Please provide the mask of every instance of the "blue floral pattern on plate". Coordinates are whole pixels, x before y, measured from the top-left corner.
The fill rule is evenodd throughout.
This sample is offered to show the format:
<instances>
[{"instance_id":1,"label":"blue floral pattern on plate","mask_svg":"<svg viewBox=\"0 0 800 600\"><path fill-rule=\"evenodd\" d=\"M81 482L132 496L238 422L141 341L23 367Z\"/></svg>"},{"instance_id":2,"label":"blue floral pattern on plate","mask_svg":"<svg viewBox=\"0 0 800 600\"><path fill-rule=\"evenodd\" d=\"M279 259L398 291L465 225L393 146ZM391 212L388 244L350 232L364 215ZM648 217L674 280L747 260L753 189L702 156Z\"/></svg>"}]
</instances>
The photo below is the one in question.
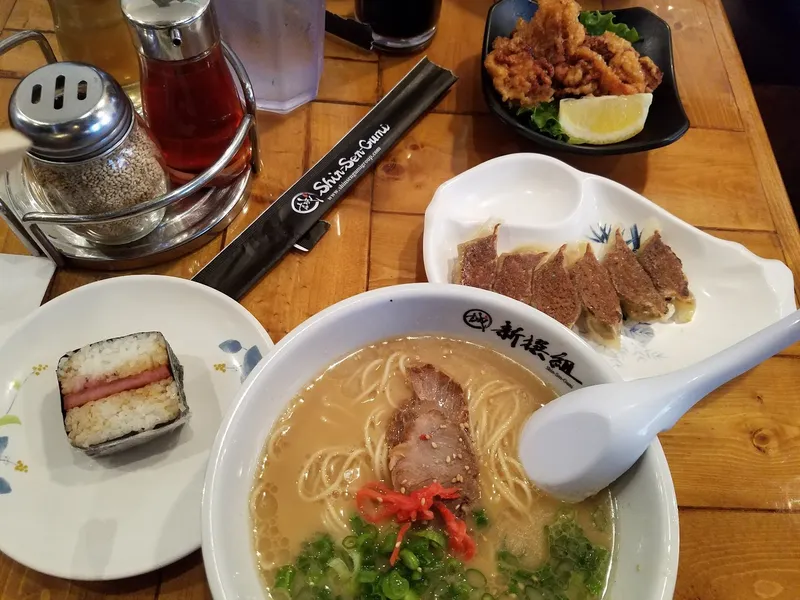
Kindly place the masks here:
<instances>
[{"instance_id":1,"label":"blue floral pattern on plate","mask_svg":"<svg viewBox=\"0 0 800 600\"><path fill-rule=\"evenodd\" d=\"M39 375L46 368L41 365L37 365L27 377L21 382L17 381L13 381L11 387L17 391L6 411L0 418L0 427L15 425L21 425L21 420L11 412L20 390L25 381L32 375ZM14 460L6 454L9 444L9 435L0 436L0 464L8 467L12 467L15 472L22 473L28 473L28 466L20 460ZM9 494L12 490L11 485L6 477L0 477L0 495Z\"/></svg>"},{"instance_id":2,"label":"blue floral pattern on plate","mask_svg":"<svg viewBox=\"0 0 800 600\"><path fill-rule=\"evenodd\" d=\"M258 346L254 345L246 350L240 341L233 339L229 339L219 344L219 348L231 357L233 365L229 365L225 363L214 364L215 370L225 372L229 369L235 370L240 373L240 380L244 381L246 378L258 364L262 360L263 356ZM241 354L244 349L244 355Z\"/></svg>"},{"instance_id":3,"label":"blue floral pattern on plate","mask_svg":"<svg viewBox=\"0 0 800 600\"><path fill-rule=\"evenodd\" d=\"M588 240L601 244L604 244L608 242L614 230L612 224L599 222L595 225L590 226L590 231L586 236ZM641 244L641 231L638 224L634 223L628 229L622 227L621 232L626 243L635 251L639 249Z\"/></svg>"}]
</instances>

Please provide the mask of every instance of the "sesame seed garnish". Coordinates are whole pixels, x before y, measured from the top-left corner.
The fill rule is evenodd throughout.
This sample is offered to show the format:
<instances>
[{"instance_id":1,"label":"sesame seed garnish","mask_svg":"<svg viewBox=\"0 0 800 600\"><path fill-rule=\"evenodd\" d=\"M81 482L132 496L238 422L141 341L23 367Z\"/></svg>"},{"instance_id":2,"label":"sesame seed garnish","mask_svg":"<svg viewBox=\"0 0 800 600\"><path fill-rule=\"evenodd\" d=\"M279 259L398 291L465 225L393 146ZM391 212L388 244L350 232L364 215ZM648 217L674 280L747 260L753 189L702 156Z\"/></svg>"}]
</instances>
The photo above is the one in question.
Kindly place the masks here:
<instances>
[{"instance_id":1,"label":"sesame seed garnish","mask_svg":"<svg viewBox=\"0 0 800 600\"><path fill-rule=\"evenodd\" d=\"M405 494L406 490L406 488L405 487L401 487L400 492L404 494Z\"/></svg>"},{"instance_id":2,"label":"sesame seed garnish","mask_svg":"<svg viewBox=\"0 0 800 600\"><path fill-rule=\"evenodd\" d=\"M457 481L457 477L453 477L451 481L451 483L456 483Z\"/></svg>"},{"instance_id":3,"label":"sesame seed garnish","mask_svg":"<svg viewBox=\"0 0 800 600\"><path fill-rule=\"evenodd\" d=\"M463 442L463 440L460 436L458 439L459 442Z\"/></svg>"},{"instance_id":4,"label":"sesame seed garnish","mask_svg":"<svg viewBox=\"0 0 800 600\"><path fill-rule=\"evenodd\" d=\"M448 455L446 458L446 463L451 463L451 457Z\"/></svg>"},{"instance_id":5,"label":"sesame seed garnish","mask_svg":"<svg viewBox=\"0 0 800 600\"><path fill-rule=\"evenodd\" d=\"M432 442L431 445L433 449L437 449L438 448L438 444L436 442Z\"/></svg>"},{"instance_id":6,"label":"sesame seed garnish","mask_svg":"<svg viewBox=\"0 0 800 600\"><path fill-rule=\"evenodd\" d=\"M406 485L408 484L408 480L406 479L404 479L401 483L402 485Z\"/></svg>"},{"instance_id":7,"label":"sesame seed garnish","mask_svg":"<svg viewBox=\"0 0 800 600\"><path fill-rule=\"evenodd\" d=\"M398 543L397 541L394 547L396 548L400 548L401 544L402 543L398 541Z\"/></svg>"},{"instance_id":8,"label":"sesame seed garnish","mask_svg":"<svg viewBox=\"0 0 800 600\"><path fill-rule=\"evenodd\" d=\"M470 467L467 465L465 465L465 470L468 471L470 470Z\"/></svg>"},{"instance_id":9,"label":"sesame seed garnish","mask_svg":"<svg viewBox=\"0 0 800 600\"><path fill-rule=\"evenodd\" d=\"M463 455L461 453L457 453L459 454L457 455L459 459L463 459Z\"/></svg>"},{"instance_id":10,"label":"sesame seed garnish","mask_svg":"<svg viewBox=\"0 0 800 600\"><path fill-rule=\"evenodd\" d=\"M424 507L426 503L426 500L423 496L420 500L420 505Z\"/></svg>"},{"instance_id":11,"label":"sesame seed garnish","mask_svg":"<svg viewBox=\"0 0 800 600\"><path fill-rule=\"evenodd\" d=\"M378 498L376 499L378 503L383 503L383 498L379 496L380 497L376 497Z\"/></svg>"},{"instance_id":12,"label":"sesame seed garnish","mask_svg":"<svg viewBox=\"0 0 800 600\"><path fill-rule=\"evenodd\" d=\"M446 429L447 425L446 424L442 424L438 427L441 429Z\"/></svg>"}]
</instances>

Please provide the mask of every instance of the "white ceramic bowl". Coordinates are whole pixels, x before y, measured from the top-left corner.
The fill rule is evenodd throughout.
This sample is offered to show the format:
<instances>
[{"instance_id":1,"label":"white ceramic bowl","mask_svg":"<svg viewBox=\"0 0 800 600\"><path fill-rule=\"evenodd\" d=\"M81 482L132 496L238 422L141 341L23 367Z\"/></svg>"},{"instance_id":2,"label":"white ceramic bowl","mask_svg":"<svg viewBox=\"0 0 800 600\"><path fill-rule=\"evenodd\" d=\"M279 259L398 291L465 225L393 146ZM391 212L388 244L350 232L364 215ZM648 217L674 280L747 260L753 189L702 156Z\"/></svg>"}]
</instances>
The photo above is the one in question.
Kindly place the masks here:
<instances>
[{"instance_id":1,"label":"white ceramic bowl","mask_svg":"<svg viewBox=\"0 0 800 600\"><path fill-rule=\"evenodd\" d=\"M410 284L367 292L334 305L305 322L284 338L245 384L218 433L207 470L203 498L202 549L207 576L215 600L261 600L268 598L257 570L252 540L248 500L259 458L274 421L300 389L338 359L377 341L410 334L437 334L469 340L494 349L533 371L561 394L573 387L620 380L614 370L579 337L539 311L521 303L484 290L448 284ZM642 600L670 600L673 596L678 559L678 513L672 480L662 448L656 440L631 471L613 485L618 509L618 534L609 597ZM570 373L553 367L522 348L528 334L547 341L550 355L564 353L574 365ZM524 334L512 348L513 337L504 340L496 331L507 323Z\"/></svg>"}]
</instances>

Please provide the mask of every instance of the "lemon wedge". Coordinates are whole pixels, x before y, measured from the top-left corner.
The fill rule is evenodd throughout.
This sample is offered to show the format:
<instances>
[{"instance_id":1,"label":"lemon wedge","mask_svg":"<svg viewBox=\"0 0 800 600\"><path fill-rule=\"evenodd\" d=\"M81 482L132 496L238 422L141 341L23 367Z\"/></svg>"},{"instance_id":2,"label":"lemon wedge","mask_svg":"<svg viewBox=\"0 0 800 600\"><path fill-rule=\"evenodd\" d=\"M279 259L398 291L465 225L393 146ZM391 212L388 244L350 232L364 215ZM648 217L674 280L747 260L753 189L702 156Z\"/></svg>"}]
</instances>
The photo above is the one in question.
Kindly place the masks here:
<instances>
[{"instance_id":1,"label":"lemon wedge","mask_svg":"<svg viewBox=\"0 0 800 600\"><path fill-rule=\"evenodd\" d=\"M629 139L641 132L644 127L652 100L652 93L633 94L635 95L617 96L586 97L578 99L564 99L560 101L558 119L563 130L569 137L571 143L584 143L596 145L611 144Z\"/></svg>"}]
</instances>

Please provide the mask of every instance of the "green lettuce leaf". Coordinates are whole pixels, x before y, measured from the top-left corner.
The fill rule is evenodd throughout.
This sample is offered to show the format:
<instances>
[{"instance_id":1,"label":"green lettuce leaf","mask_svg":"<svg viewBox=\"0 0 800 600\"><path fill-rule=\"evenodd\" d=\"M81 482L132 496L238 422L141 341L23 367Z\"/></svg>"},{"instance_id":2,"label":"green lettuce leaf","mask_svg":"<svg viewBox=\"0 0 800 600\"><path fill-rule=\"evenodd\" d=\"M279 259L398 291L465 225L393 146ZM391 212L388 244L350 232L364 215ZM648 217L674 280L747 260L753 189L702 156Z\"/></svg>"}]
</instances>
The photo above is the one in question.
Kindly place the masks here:
<instances>
[{"instance_id":1,"label":"green lettuce leaf","mask_svg":"<svg viewBox=\"0 0 800 600\"><path fill-rule=\"evenodd\" d=\"M610 12L603 13L599 11L584 11L579 14L579 19L586 29L588 34L594 36L602 35L604 32L609 31L632 43L636 42L640 40L640 36L635 28L630 28L623 23L616 23L614 14Z\"/></svg>"},{"instance_id":2,"label":"green lettuce leaf","mask_svg":"<svg viewBox=\"0 0 800 600\"><path fill-rule=\"evenodd\" d=\"M542 103L533 108L522 108L518 110L517 115L530 115L530 123L532 128L550 137L563 141L567 141L567 136L564 132L558 120L558 101L550 101L552 102Z\"/></svg>"}]
</instances>

